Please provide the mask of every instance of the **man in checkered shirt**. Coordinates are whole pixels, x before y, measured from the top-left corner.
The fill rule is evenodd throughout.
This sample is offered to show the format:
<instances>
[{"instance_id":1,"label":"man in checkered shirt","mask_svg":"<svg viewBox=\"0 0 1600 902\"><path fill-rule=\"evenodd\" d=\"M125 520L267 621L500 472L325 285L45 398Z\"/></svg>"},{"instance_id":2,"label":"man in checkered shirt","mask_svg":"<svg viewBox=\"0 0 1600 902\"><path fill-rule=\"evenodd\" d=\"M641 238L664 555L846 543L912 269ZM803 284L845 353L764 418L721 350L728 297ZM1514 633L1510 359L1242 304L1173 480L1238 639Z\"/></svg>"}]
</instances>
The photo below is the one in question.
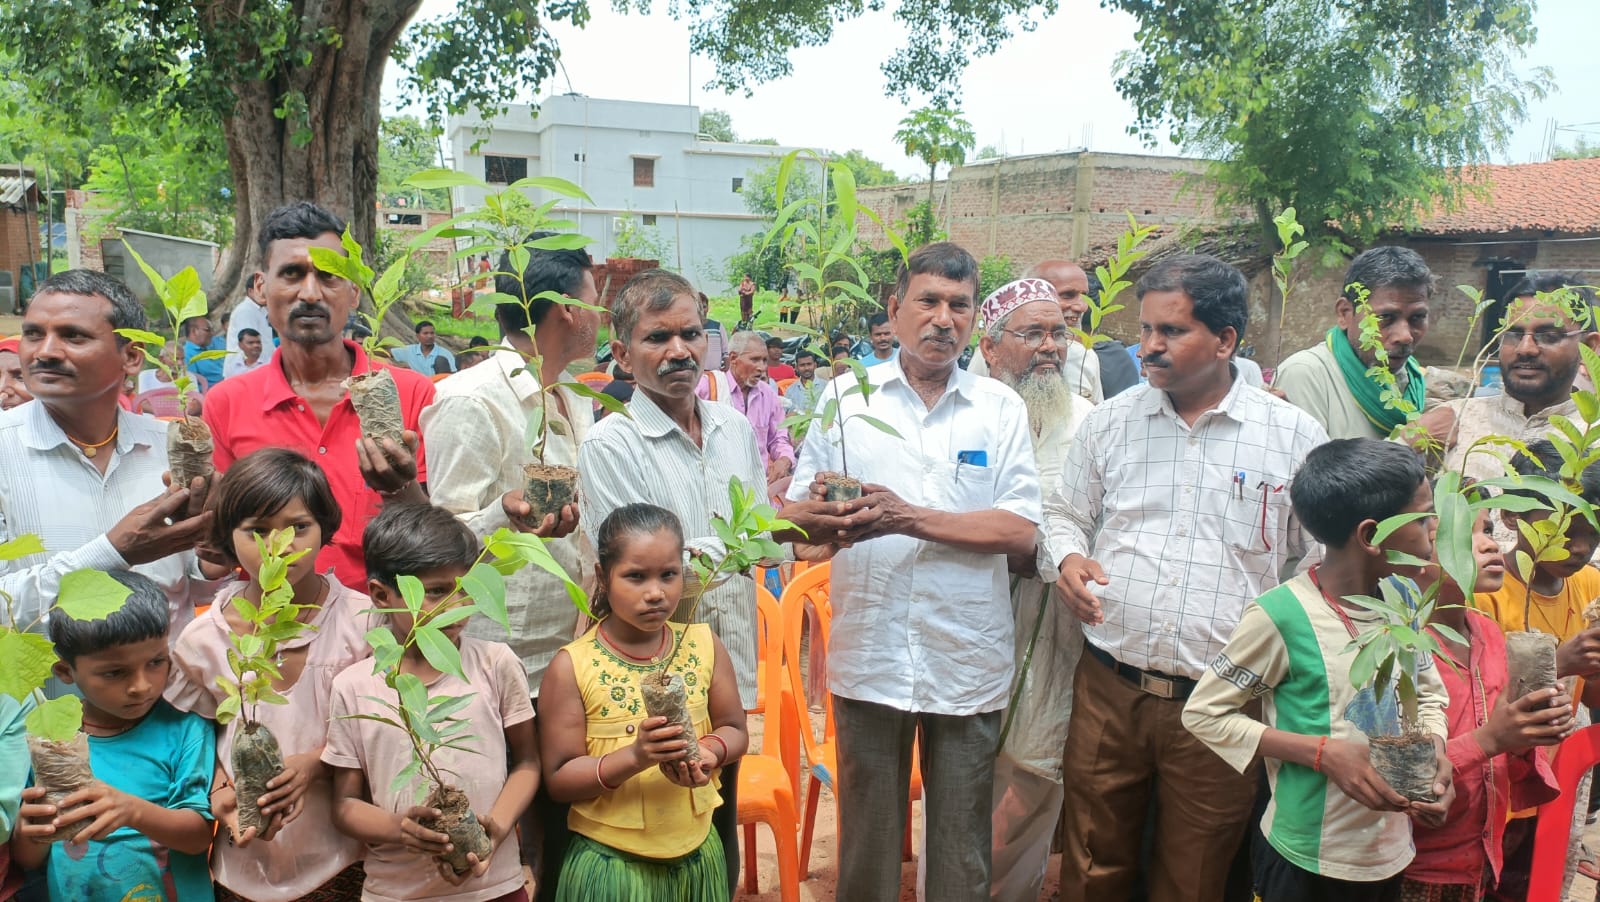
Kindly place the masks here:
<instances>
[{"instance_id":1,"label":"man in checkered shirt","mask_svg":"<svg viewBox=\"0 0 1600 902\"><path fill-rule=\"evenodd\" d=\"M1149 382L1110 398L1087 416L1063 465L1061 480L1045 505L1047 541L1067 603L1085 624L1086 654L1077 671L1065 754L1066 836L1061 876L1064 899L1125 899L1140 871L1139 852L1150 802L1159 810L1152 860L1146 874L1150 902L1208 902L1222 897L1230 866L1250 816L1258 771L1241 775L1186 731L1180 722L1184 701L1234 629L1246 603L1316 559L1321 551L1292 514L1287 485L1308 452L1328 437L1311 415L1246 383L1232 359L1248 323L1247 282L1238 269L1209 256L1183 256L1157 263L1139 282L1141 354Z\"/></svg>"}]
</instances>

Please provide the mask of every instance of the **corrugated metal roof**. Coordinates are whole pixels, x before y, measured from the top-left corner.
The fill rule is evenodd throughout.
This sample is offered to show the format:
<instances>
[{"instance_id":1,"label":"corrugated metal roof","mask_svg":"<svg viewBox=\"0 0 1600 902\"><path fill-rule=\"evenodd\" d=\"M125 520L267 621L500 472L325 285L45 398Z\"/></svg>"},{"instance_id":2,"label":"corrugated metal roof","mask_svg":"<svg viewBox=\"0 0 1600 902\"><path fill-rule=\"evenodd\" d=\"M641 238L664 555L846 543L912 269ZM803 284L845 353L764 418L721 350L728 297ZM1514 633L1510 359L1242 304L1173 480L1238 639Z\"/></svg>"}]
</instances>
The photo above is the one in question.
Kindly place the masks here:
<instances>
[{"instance_id":1,"label":"corrugated metal roof","mask_svg":"<svg viewBox=\"0 0 1600 902\"><path fill-rule=\"evenodd\" d=\"M29 190L36 184L36 180L31 177L14 175L0 175L0 205L21 205Z\"/></svg>"}]
</instances>

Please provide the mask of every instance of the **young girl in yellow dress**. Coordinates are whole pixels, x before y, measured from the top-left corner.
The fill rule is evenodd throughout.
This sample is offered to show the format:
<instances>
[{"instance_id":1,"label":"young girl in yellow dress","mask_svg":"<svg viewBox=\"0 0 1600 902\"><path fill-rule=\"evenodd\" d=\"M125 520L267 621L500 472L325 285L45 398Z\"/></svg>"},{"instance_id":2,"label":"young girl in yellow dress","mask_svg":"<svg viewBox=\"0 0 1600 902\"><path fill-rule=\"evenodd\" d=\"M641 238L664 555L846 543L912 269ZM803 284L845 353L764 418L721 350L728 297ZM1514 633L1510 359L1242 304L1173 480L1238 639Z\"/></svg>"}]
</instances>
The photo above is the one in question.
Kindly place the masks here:
<instances>
[{"instance_id":1,"label":"young girl in yellow dress","mask_svg":"<svg viewBox=\"0 0 1600 902\"><path fill-rule=\"evenodd\" d=\"M546 672L539 695L541 755L548 792L555 801L570 803L569 826L573 835L561 871L556 902L723 902L729 898L723 848L711 824L719 768L745 754L749 739L731 661L707 625L670 623L683 590L684 538L675 515L653 505L633 504L615 510L598 528L597 588L592 606L601 623L557 653ZM698 763L686 763L687 738L664 718L647 716L638 685L670 656L669 670L683 678L699 745Z\"/></svg>"}]
</instances>

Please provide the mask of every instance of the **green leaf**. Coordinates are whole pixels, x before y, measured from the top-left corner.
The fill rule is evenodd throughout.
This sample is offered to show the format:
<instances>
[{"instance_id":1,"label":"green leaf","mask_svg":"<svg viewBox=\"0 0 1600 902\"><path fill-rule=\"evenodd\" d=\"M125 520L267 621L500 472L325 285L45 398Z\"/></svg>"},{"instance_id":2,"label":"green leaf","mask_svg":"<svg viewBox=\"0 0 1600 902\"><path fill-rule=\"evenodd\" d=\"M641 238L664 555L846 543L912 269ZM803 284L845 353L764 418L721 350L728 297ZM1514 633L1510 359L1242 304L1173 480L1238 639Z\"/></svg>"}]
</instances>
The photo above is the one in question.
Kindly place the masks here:
<instances>
[{"instance_id":1,"label":"green leaf","mask_svg":"<svg viewBox=\"0 0 1600 902\"><path fill-rule=\"evenodd\" d=\"M119 336L130 342L159 349L165 347L166 339L157 333L133 328L118 328L113 331Z\"/></svg>"},{"instance_id":2,"label":"green leaf","mask_svg":"<svg viewBox=\"0 0 1600 902\"><path fill-rule=\"evenodd\" d=\"M546 250L580 250L593 243L592 239L580 234L564 233L559 233L528 242L524 246L529 249Z\"/></svg>"},{"instance_id":3,"label":"green leaf","mask_svg":"<svg viewBox=\"0 0 1600 902\"><path fill-rule=\"evenodd\" d=\"M37 534L27 533L0 544L0 561L11 561L34 554L45 553L46 550Z\"/></svg>"},{"instance_id":4,"label":"green leaf","mask_svg":"<svg viewBox=\"0 0 1600 902\"><path fill-rule=\"evenodd\" d=\"M406 673L394 674L393 684L400 701L400 708L409 714L420 716L424 715L427 709L427 697L426 686L416 674Z\"/></svg>"},{"instance_id":5,"label":"green leaf","mask_svg":"<svg viewBox=\"0 0 1600 902\"><path fill-rule=\"evenodd\" d=\"M506 605L506 590L504 578L492 565L480 561L474 564L461 579L461 589L473 601L473 605L509 634L510 629Z\"/></svg>"},{"instance_id":6,"label":"green leaf","mask_svg":"<svg viewBox=\"0 0 1600 902\"><path fill-rule=\"evenodd\" d=\"M566 197L583 200L592 204L592 199L576 184L567 180L551 176L530 176L516 181L508 185L508 189L519 190L530 188L540 189Z\"/></svg>"},{"instance_id":7,"label":"green leaf","mask_svg":"<svg viewBox=\"0 0 1600 902\"><path fill-rule=\"evenodd\" d=\"M44 701L25 716L24 725L28 733L38 738L58 742L70 742L82 727L82 701L75 695L66 695L61 697Z\"/></svg>"},{"instance_id":8,"label":"green leaf","mask_svg":"<svg viewBox=\"0 0 1600 902\"><path fill-rule=\"evenodd\" d=\"M404 603L407 609L415 618L420 616L425 599L425 590L421 582L415 576L407 575L401 575L396 579Z\"/></svg>"},{"instance_id":9,"label":"green leaf","mask_svg":"<svg viewBox=\"0 0 1600 902\"><path fill-rule=\"evenodd\" d=\"M71 571L61 579L58 598L55 608L74 620L83 621L101 620L120 609L132 591L103 571L85 570Z\"/></svg>"},{"instance_id":10,"label":"green leaf","mask_svg":"<svg viewBox=\"0 0 1600 902\"><path fill-rule=\"evenodd\" d=\"M476 694L470 693L465 695L453 697L446 697L433 700L433 704L427 713L427 717L430 722L438 723L443 721L462 709L473 700Z\"/></svg>"},{"instance_id":11,"label":"green leaf","mask_svg":"<svg viewBox=\"0 0 1600 902\"><path fill-rule=\"evenodd\" d=\"M1434 516L1434 511L1421 511L1419 512L1409 512L1388 517L1378 524L1372 541L1373 545L1380 545L1397 530L1408 524Z\"/></svg>"},{"instance_id":12,"label":"green leaf","mask_svg":"<svg viewBox=\"0 0 1600 902\"><path fill-rule=\"evenodd\" d=\"M896 438L904 438L893 427L883 421L871 416L863 414L856 414L849 417L849 419L862 421L883 433Z\"/></svg>"},{"instance_id":13,"label":"green leaf","mask_svg":"<svg viewBox=\"0 0 1600 902\"><path fill-rule=\"evenodd\" d=\"M438 629L429 625L419 625L415 631L416 647L421 651L430 665L441 672L465 680L461 665L459 649Z\"/></svg>"},{"instance_id":14,"label":"green leaf","mask_svg":"<svg viewBox=\"0 0 1600 902\"><path fill-rule=\"evenodd\" d=\"M403 184L425 190L470 186L474 186L488 189L488 184L478 177L449 169L430 169L415 173L403 180Z\"/></svg>"},{"instance_id":15,"label":"green leaf","mask_svg":"<svg viewBox=\"0 0 1600 902\"><path fill-rule=\"evenodd\" d=\"M390 794L396 794L410 784L421 770L422 762L415 758L403 768L397 772L390 785Z\"/></svg>"},{"instance_id":16,"label":"green leaf","mask_svg":"<svg viewBox=\"0 0 1600 902\"><path fill-rule=\"evenodd\" d=\"M239 715L241 707L241 698L236 692L227 696L223 701L218 704L214 714L214 719L220 724L226 724Z\"/></svg>"},{"instance_id":17,"label":"green leaf","mask_svg":"<svg viewBox=\"0 0 1600 902\"><path fill-rule=\"evenodd\" d=\"M50 640L46 637L37 633L21 632L7 628L0 628L0 673L0 692L10 696L20 702L25 701L34 691L42 688L50 675L57 658Z\"/></svg>"},{"instance_id":18,"label":"green leaf","mask_svg":"<svg viewBox=\"0 0 1600 902\"><path fill-rule=\"evenodd\" d=\"M1455 491L1439 494L1435 500L1438 517L1438 537L1436 552L1443 573L1456 584L1466 596L1470 597L1476 581L1477 570L1473 549L1473 521L1475 516L1465 497Z\"/></svg>"}]
</instances>

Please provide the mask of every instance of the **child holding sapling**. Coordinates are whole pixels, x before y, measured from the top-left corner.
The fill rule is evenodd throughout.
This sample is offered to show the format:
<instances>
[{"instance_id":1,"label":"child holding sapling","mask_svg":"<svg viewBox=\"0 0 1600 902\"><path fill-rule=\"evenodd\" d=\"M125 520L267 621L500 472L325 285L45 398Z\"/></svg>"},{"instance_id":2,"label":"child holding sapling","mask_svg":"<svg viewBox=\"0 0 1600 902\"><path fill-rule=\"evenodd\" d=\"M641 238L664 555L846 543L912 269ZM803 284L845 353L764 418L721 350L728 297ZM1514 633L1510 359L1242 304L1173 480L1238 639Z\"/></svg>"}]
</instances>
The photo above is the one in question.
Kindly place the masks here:
<instances>
[{"instance_id":1,"label":"child holding sapling","mask_svg":"<svg viewBox=\"0 0 1600 902\"><path fill-rule=\"evenodd\" d=\"M417 762L417 735L375 718L394 719L397 714L379 700L398 697L383 671L364 661L351 665L334 680L328 739L322 760L333 769L335 827L366 844L364 899L382 902L429 899L526 901L515 824L534 796L539 780L539 757L527 676L520 659L504 644L462 636L466 619L454 619L437 629L458 651L464 680L436 668L412 637L420 623L449 618L453 609L467 600L457 588L479 557L479 539L449 511L426 504L390 504L366 526L363 539L371 600L404 650L396 665L401 676L414 676L425 693L429 718L438 704L454 705L452 720L465 722L471 728ZM486 850L458 856L466 868L459 872L441 857L454 850L447 831L470 817L434 797L459 803L462 793L487 837ZM402 577L414 577L422 585L421 617L412 617L403 597ZM439 792L438 781L448 781L449 792ZM444 724L430 720L430 730Z\"/></svg>"},{"instance_id":2,"label":"child holding sapling","mask_svg":"<svg viewBox=\"0 0 1600 902\"><path fill-rule=\"evenodd\" d=\"M557 902L715 902L729 897L723 847L710 819L718 803L718 769L744 755L749 740L730 658L707 625L669 623L683 591L684 536L673 513L648 504L628 504L609 514L597 529L597 589L590 607L602 621L555 655L541 685L541 748L549 794L557 801L571 803L569 826L573 833L558 885ZM680 725L646 715L640 681L670 659L671 671L682 676L699 746L698 762L685 761L689 743Z\"/></svg>"},{"instance_id":3,"label":"child holding sapling","mask_svg":"<svg viewBox=\"0 0 1600 902\"><path fill-rule=\"evenodd\" d=\"M321 757L327 738L333 680L341 671L371 654L364 638L370 601L317 568L318 553L337 532L343 516L322 469L295 450L269 447L246 456L232 466L213 489L213 542L248 578L223 585L209 611L186 626L172 652L176 666L165 697L176 707L217 721L217 784L211 795L212 811L224 829L212 858L218 898L284 902L311 895L320 900L359 900L362 886L362 845L332 827L332 779ZM233 664L245 636L267 637L272 643L267 661L279 672L270 687L283 703L239 704L239 674ZM288 589L300 630L286 630L263 617L263 555L277 550L268 542L287 533L288 545L276 558L288 561L281 573L267 572L275 593ZM241 737L246 747L275 742L284 769L264 772L259 754L241 754ZM252 786L260 816L241 809L239 794Z\"/></svg>"},{"instance_id":4,"label":"child holding sapling","mask_svg":"<svg viewBox=\"0 0 1600 902\"><path fill-rule=\"evenodd\" d=\"M141 898L136 891L142 887L146 898L213 899L206 859L214 828L208 796L214 771L215 741L211 725L196 715L177 711L162 698L172 664L167 642L169 614L167 597L148 577L122 570L108 574L131 591L124 604L101 620L76 620L59 609L51 612L48 634L59 658L53 673L82 694L82 731L87 734L90 766L96 779L87 787L65 797L59 807L45 802L42 787L22 791L21 819L10 846L15 861L31 871L48 862L49 897L57 901Z\"/></svg>"},{"instance_id":5,"label":"child holding sapling","mask_svg":"<svg viewBox=\"0 0 1600 902\"><path fill-rule=\"evenodd\" d=\"M1440 902L1476 902L1498 879L1502 864L1501 844L1509 809L1536 806L1556 796L1557 789L1547 761L1535 749L1559 743L1574 727L1565 691L1550 686L1513 699L1508 688L1505 641L1498 624L1481 613L1465 607L1461 587L1434 568L1422 576L1420 589L1438 580L1437 606L1431 622L1452 631L1432 630L1443 652L1434 658L1447 692L1450 735L1446 743L1456 792L1454 802L1442 827L1416 826L1412 834L1417 854L1405 871L1403 898ZM1476 575L1473 592L1490 594L1500 588L1505 578L1504 558L1493 534L1489 509L1476 510L1471 539Z\"/></svg>"},{"instance_id":6,"label":"child holding sapling","mask_svg":"<svg viewBox=\"0 0 1600 902\"><path fill-rule=\"evenodd\" d=\"M1258 755L1265 761L1271 793L1251 855L1257 892L1262 902L1357 902L1396 899L1402 872L1412 859L1411 818L1439 826L1451 806L1451 765L1446 755L1443 687L1431 661L1422 661L1414 675L1418 726L1431 736L1438 765L1433 802L1408 801L1387 783L1369 760L1369 740L1400 733L1401 718L1394 691L1353 686L1354 638L1379 616L1347 600L1351 596L1375 596L1385 577L1419 575L1417 567L1388 560L1389 550L1428 560L1433 552L1428 518L1408 521L1381 541L1374 540L1380 522L1397 515L1432 511L1432 494L1419 458L1404 446L1371 439L1334 440L1311 451L1292 482L1291 499L1295 515L1326 549L1322 563L1250 602L1226 646L1199 681L1183 712L1184 726L1242 773ZM1261 720L1245 712L1259 700Z\"/></svg>"},{"instance_id":7,"label":"child holding sapling","mask_svg":"<svg viewBox=\"0 0 1600 902\"><path fill-rule=\"evenodd\" d=\"M1553 672L1546 666L1530 682L1548 687L1557 679L1576 678L1565 694L1589 707L1600 703L1600 681L1591 678L1600 671L1600 628L1587 622L1584 612L1589 603L1600 596L1600 573L1589 563L1600 543L1600 532L1581 514L1573 513L1555 539L1555 553L1541 552L1532 533L1562 515L1549 509L1534 509L1521 513L1501 511L1505 523L1517 533L1517 543L1507 563L1524 554L1532 563L1531 580L1524 581L1516 566L1510 566L1500 589L1475 595L1475 606L1500 624L1509 645L1518 638L1535 638L1527 632L1544 634L1549 645L1555 646ZM1493 898L1514 899L1525 898L1537 819L1533 809L1515 809L1503 838L1504 865ZM1518 454L1512 463L1520 476L1558 479L1562 458L1550 441L1530 442L1527 454ZM1600 466L1591 465L1581 473L1580 493L1586 504L1600 503ZM1533 489L1507 488L1506 493L1550 501ZM1514 654L1509 667L1512 683L1517 681L1519 668ZM1578 727L1586 721L1574 706ZM1576 848L1582 824L1571 840Z\"/></svg>"}]
</instances>

